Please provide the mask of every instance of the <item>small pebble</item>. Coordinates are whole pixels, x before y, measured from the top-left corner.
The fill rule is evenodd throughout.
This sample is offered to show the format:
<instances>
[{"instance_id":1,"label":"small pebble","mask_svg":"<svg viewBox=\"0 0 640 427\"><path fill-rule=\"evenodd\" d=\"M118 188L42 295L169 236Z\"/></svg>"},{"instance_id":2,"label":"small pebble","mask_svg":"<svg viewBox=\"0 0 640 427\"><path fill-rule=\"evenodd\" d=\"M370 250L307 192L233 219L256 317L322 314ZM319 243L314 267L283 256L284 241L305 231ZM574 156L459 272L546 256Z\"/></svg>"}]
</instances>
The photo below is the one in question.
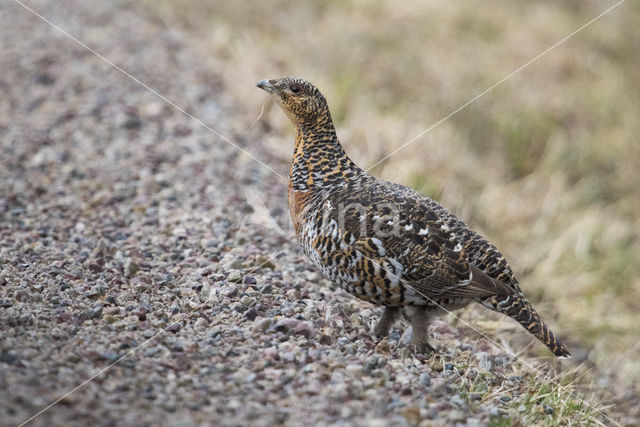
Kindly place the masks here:
<instances>
[{"instance_id":1,"label":"small pebble","mask_svg":"<svg viewBox=\"0 0 640 427\"><path fill-rule=\"evenodd\" d=\"M164 347L159 345L157 346L147 348L144 352L144 356L149 357L150 357L154 356L162 351Z\"/></svg>"},{"instance_id":2,"label":"small pebble","mask_svg":"<svg viewBox=\"0 0 640 427\"><path fill-rule=\"evenodd\" d=\"M413 352L410 348L406 347L402 347L397 350L397 354L399 358L403 359L407 359L412 357L413 356Z\"/></svg>"},{"instance_id":3,"label":"small pebble","mask_svg":"<svg viewBox=\"0 0 640 427\"><path fill-rule=\"evenodd\" d=\"M369 373L373 371L377 368L378 360L378 356L376 355L372 355L374 356L369 357L366 362L365 369Z\"/></svg>"},{"instance_id":4,"label":"small pebble","mask_svg":"<svg viewBox=\"0 0 640 427\"><path fill-rule=\"evenodd\" d=\"M103 307L100 303L100 305L88 309L83 313L86 317L88 319L92 319L102 317Z\"/></svg>"},{"instance_id":5,"label":"small pebble","mask_svg":"<svg viewBox=\"0 0 640 427\"><path fill-rule=\"evenodd\" d=\"M268 329L273 325L274 321L272 318L264 318L255 322L252 328L253 333L254 332L264 332Z\"/></svg>"},{"instance_id":6,"label":"small pebble","mask_svg":"<svg viewBox=\"0 0 640 427\"><path fill-rule=\"evenodd\" d=\"M4 353L0 353L0 362L2 362L8 364L13 364L18 360L16 356L10 353L6 353L2 352Z\"/></svg>"},{"instance_id":7,"label":"small pebble","mask_svg":"<svg viewBox=\"0 0 640 427\"><path fill-rule=\"evenodd\" d=\"M257 281L255 277L251 276L245 276L242 281L243 284L248 285L253 285L257 284Z\"/></svg>"},{"instance_id":8,"label":"small pebble","mask_svg":"<svg viewBox=\"0 0 640 427\"><path fill-rule=\"evenodd\" d=\"M306 322L302 322L293 328L292 332L295 334L302 335L307 338L311 338L312 337L314 332L312 324L310 322L304 321Z\"/></svg>"},{"instance_id":9,"label":"small pebble","mask_svg":"<svg viewBox=\"0 0 640 427\"><path fill-rule=\"evenodd\" d=\"M382 339L375 347L375 352L378 353L385 355L389 355L390 353L390 348L389 343L387 339Z\"/></svg>"},{"instance_id":10,"label":"small pebble","mask_svg":"<svg viewBox=\"0 0 640 427\"><path fill-rule=\"evenodd\" d=\"M296 319L289 318L285 318L278 321L275 326L275 329L279 331L286 332L292 330L298 326L301 322L300 320Z\"/></svg>"},{"instance_id":11,"label":"small pebble","mask_svg":"<svg viewBox=\"0 0 640 427\"><path fill-rule=\"evenodd\" d=\"M201 317L197 319L194 324L194 328L200 330L204 330L208 328L209 324L209 322L204 318Z\"/></svg>"},{"instance_id":12,"label":"small pebble","mask_svg":"<svg viewBox=\"0 0 640 427\"><path fill-rule=\"evenodd\" d=\"M148 290L150 288L146 285L142 284L139 284L134 286L134 290L136 294L141 294Z\"/></svg>"},{"instance_id":13,"label":"small pebble","mask_svg":"<svg viewBox=\"0 0 640 427\"><path fill-rule=\"evenodd\" d=\"M290 289L285 294L289 300L295 301L299 299L300 299L300 292L296 289Z\"/></svg>"},{"instance_id":14,"label":"small pebble","mask_svg":"<svg viewBox=\"0 0 640 427\"><path fill-rule=\"evenodd\" d=\"M238 287L235 285L227 285L223 291L223 295L227 297L231 298L235 297L238 293Z\"/></svg>"},{"instance_id":15,"label":"small pebble","mask_svg":"<svg viewBox=\"0 0 640 427\"><path fill-rule=\"evenodd\" d=\"M228 275L227 278L228 281L233 282L240 282L242 279L242 275L241 271L237 270L231 270Z\"/></svg>"},{"instance_id":16,"label":"small pebble","mask_svg":"<svg viewBox=\"0 0 640 427\"><path fill-rule=\"evenodd\" d=\"M131 314L137 317L141 321L145 321L147 317L146 315L146 311L140 310L141 309L136 309L132 311Z\"/></svg>"},{"instance_id":17,"label":"small pebble","mask_svg":"<svg viewBox=\"0 0 640 427\"><path fill-rule=\"evenodd\" d=\"M109 314L104 314L102 318L106 323L111 324L112 324L119 320L116 316Z\"/></svg>"},{"instance_id":18,"label":"small pebble","mask_svg":"<svg viewBox=\"0 0 640 427\"><path fill-rule=\"evenodd\" d=\"M259 292L263 294L266 294L271 293L272 288L270 284L267 284L259 288Z\"/></svg>"},{"instance_id":19,"label":"small pebble","mask_svg":"<svg viewBox=\"0 0 640 427\"><path fill-rule=\"evenodd\" d=\"M124 269L124 273L125 277L130 278L134 276L140 269L139 265L134 261L130 258L128 258L125 262Z\"/></svg>"},{"instance_id":20,"label":"small pebble","mask_svg":"<svg viewBox=\"0 0 640 427\"><path fill-rule=\"evenodd\" d=\"M157 318L150 321L151 326L152 326L155 328L164 328L166 325L166 320L160 318L160 319Z\"/></svg>"},{"instance_id":21,"label":"small pebble","mask_svg":"<svg viewBox=\"0 0 640 427\"><path fill-rule=\"evenodd\" d=\"M253 321L257 316L258 315L258 311L254 308L252 307L244 313L244 318L249 319L247 320Z\"/></svg>"},{"instance_id":22,"label":"small pebble","mask_svg":"<svg viewBox=\"0 0 640 427\"><path fill-rule=\"evenodd\" d=\"M424 386L429 387L431 384L431 378L429 373L428 373L425 372L420 375L420 381Z\"/></svg>"},{"instance_id":23,"label":"small pebble","mask_svg":"<svg viewBox=\"0 0 640 427\"><path fill-rule=\"evenodd\" d=\"M248 307L249 307L255 303L256 301L256 299L252 297L247 296L243 296L240 300L240 302L243 306Z\"/></svg>"},{"instance_id":24,"label":"small pebble","mask_svg":"<svg viewBox=\"0 0 640 427\"><path fill-rule=\"evenodd\" d=\"M181 325L178 323L173 323L167 327L166 330L167 331L172 333L176 333L181 329Z\"/></svg>"}]
</instances>

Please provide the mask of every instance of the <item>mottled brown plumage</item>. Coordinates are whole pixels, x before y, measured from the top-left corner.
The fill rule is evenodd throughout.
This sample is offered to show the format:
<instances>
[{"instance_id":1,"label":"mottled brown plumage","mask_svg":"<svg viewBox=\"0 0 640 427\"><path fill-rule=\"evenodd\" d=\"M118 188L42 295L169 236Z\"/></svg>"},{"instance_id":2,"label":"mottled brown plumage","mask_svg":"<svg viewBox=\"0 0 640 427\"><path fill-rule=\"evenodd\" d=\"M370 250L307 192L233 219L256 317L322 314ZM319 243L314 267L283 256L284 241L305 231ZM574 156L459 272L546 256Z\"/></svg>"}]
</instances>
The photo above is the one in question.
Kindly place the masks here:
<instances>
[{"instance_id":1,"label":"mottled brown plumage","mask_svg":"<svg viewBox=\"0 0 640 427\"><path fill-rule=\"evenodd\" d=\"M374 332L379 336L384 336L401 312L408 318L413 329L412 343L418 351L433 350L428 341L427 329L433 316L465 306L474 301L514 319L545 344L556 356L569 356L569 352L547 327L522 293L512 271L504 257L495 247L435 201L407 187L382 180L368 174L349 159L338 141L326 100L316 87L301 79L284 78L260 81L257 86L272 94L296 128L295 144L289 179L289 207L297 237L305 252L325 276L358 298L387 307Z\"/></svg>"}]
</instances>

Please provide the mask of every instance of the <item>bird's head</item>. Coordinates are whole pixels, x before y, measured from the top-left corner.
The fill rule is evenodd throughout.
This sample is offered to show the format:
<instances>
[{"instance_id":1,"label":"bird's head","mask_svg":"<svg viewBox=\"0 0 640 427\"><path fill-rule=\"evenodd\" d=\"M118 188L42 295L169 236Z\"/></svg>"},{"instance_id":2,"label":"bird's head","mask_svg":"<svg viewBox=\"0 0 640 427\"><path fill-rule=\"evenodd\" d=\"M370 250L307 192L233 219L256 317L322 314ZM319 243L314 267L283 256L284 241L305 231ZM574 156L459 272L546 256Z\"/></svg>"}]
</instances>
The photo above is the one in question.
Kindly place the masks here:
<instances>
[{"instance_id":1,"label":"bird's head","mask_svg":"<svg viewBox=\"0 0 640 427\"><path fill-rule=\"evenodd\" d=\"M294 125L301 127L319 124L331 123L331 120L327 103L325 98L315 86L303 79L286 77L277 79L263 80L257 83L257 87L261 88L272 95L287 115Z\"/></svg>"}]
</instances>

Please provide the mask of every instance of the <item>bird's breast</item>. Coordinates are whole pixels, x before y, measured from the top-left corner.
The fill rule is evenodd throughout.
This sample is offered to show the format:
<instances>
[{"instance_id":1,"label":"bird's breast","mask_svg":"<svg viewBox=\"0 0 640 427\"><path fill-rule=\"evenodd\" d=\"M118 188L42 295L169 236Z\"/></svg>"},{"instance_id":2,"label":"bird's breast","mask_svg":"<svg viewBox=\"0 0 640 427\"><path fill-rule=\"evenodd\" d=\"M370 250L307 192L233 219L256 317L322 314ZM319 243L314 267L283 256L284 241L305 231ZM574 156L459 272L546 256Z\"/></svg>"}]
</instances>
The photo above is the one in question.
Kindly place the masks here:
<instances>
[{"instance_id":1,"label":"bird's breast","mask_svg":"<svg viewBox=\"0 0 640 427\"><path fill-rule=\"evenodd\" d=\"M313 194L313 190L302 191L294 189L292 180L289 180L288 187L288 204L291 217L296 233L298 233L301 225L304 220L303 216L305 207L307 206Z\"/></svg>"}]
</instances>

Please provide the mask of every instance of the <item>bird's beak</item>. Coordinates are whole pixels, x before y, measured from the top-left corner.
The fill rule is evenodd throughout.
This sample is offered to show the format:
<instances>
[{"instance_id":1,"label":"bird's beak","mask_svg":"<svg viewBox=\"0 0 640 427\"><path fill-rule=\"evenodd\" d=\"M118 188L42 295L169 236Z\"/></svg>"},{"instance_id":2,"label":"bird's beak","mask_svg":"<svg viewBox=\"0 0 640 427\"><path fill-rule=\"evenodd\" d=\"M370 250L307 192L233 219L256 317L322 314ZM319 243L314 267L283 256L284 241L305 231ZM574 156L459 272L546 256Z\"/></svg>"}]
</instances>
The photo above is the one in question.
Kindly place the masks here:
<instances>
[{"instance_id":1,"label":"bird's beak","mask_svg":"<svg viewBox=\"0 0 640 427\"><path fill-rule=\"evenodd\" d=\"M265 79L260 81L259 81L256 86L262 89L271 94L275 94L278 92L276 87L270 82L270 80Z\"/></svg>"}]
</instances>

